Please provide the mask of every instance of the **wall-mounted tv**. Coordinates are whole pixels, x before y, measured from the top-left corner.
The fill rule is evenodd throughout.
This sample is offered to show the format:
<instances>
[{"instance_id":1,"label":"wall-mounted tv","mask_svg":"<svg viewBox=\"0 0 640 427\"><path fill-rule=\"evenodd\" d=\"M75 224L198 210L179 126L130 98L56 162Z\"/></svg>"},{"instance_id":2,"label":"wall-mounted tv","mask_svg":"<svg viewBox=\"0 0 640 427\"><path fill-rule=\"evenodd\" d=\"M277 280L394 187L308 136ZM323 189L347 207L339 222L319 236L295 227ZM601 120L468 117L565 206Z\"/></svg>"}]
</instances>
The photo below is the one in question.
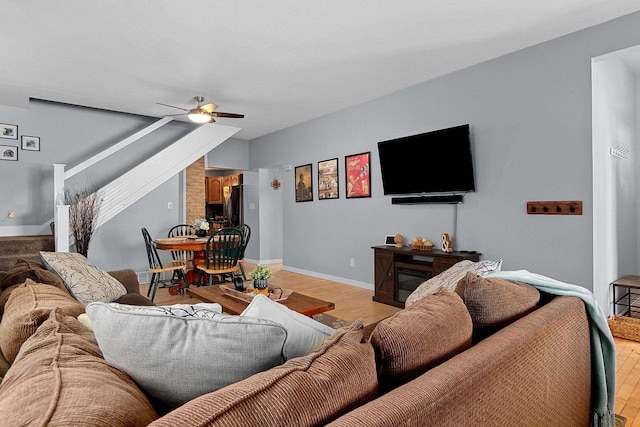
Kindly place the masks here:
<instances>
[{"instance_id":1,"label":"wall-mounted tv","mask_svg":"<svg viewBox=\"0 0 640 427\"><path fill-rule=\"evenodd\" d=\"M463 193L475 191L475 185L471 146L469 124L458 126L395 139L378 142L378 148L384 195L444 193Z\"/></svg>"}]
</instances>

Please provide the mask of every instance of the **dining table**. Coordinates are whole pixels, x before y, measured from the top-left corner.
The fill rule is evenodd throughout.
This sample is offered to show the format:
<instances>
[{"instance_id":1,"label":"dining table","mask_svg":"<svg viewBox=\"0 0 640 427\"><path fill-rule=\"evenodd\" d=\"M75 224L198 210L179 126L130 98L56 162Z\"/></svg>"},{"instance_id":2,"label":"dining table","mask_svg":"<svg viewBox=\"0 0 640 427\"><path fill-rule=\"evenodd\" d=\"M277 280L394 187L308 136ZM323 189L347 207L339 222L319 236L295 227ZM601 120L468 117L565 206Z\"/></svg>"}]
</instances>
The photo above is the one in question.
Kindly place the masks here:
<instances>
[{"instance_id":1,"label":"dining table","mask_svg":"<svg viewBox=\"0 0 640 427\"><path fill-rule=\"evenodd\" d=\"M205 262L205 254L207 242L209 236L204 237L188 236L179 236L175 237L159 238L154 240L157 249L161 250L178 251L191 251L193 255L192 263L194 268L187 270L187 281L191 284L196 282L198 273L195 265L204 264Z\"/></svg>"}]
</instances>

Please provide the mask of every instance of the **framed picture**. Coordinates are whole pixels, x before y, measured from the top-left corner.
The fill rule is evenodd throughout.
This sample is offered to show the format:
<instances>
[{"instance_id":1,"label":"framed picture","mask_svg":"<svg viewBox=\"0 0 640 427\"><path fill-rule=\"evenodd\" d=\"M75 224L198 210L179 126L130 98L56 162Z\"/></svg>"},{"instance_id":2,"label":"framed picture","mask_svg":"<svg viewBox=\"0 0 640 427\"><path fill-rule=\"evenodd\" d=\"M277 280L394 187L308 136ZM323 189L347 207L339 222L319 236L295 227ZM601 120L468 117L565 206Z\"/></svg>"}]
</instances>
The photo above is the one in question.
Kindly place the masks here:
<instances>
[{"instance_id":1,"label":"framed picture","mask_svg":"<svg viewBox=\"0 0 640 427\"><path fill-rule=\"evenodd\" d=\"M18 161L18 147L14 146L0 145L0 160Z\"/></svg>"},{"instance_id":2,"label":"framed picture","mask_svg":"<svg viewBox=\"0 0 640 427\"><path fill-rule=\"evenodd\" d=\"M296 202L313 201L312 176L312 165L310 164L295 167L296 198Z\"/></svg>"},{"instance_id":3,"label":"framed picture","mask_svg":"<svg viewBox=\"0 0 640 427\"><path fill-rule=\"evenodd\" d=\"M22 150L35 151L40 151L40 137L22 135L24 136L21 136L21 142L22 140L21 146Z\"/></svg>"},{"instance_id":4,"label":"framed picture","mask_svg":"<svg viewBox=\"0 0 640 427\"><path fill-rule=\"evenodd\" d=\"M18 127L17 125L5 124L0 124L0 138L11 139L18 139Z\"/></svg>"},{"instance_id":5,"label":"framed picture","mask_svg":"<svg viewBox=\"0 0 640 427\"><path fill-rule=\"evenodd\" d=\"M370 152L363 152L365 153L356 154L345 157L345 174L347 193L345 198L356 198L369 197L371 196L370 185Z\"/></svg>"},{"instance_id":6,"label":"framed picture","mask_svg":"<svg viewBox=\"0 0 640 427\"><path fill-rule=\"evenodd\" d=\"M318 200L329 199L337 199L339 196L338 171L338 158L336 158L318 162Z\"/></svg>"}]
</instances>

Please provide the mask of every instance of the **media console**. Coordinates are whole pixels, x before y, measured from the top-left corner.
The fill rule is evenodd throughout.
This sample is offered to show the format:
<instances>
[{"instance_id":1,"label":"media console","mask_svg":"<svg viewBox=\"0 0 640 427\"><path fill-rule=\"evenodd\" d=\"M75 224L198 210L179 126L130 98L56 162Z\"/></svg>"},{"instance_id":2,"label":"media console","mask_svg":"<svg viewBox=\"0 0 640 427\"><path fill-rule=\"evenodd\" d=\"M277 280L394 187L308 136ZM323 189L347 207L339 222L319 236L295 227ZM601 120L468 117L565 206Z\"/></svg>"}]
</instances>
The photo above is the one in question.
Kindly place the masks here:
<instances>
[{"instance_id":1,"label":"media console","mask_svg":"<svg viewBox=\"0 0 640 427\"><path fill-rule=\"evenodd\" d=\"M446 253L436 249L429 251L414 250L409 247L398 248L394 246L373 246L374 252L374 301L402 308L408 296L424 281L446 270L461 260L479 261L480 253L458 252Z\"/></svg>"}]
</instances>

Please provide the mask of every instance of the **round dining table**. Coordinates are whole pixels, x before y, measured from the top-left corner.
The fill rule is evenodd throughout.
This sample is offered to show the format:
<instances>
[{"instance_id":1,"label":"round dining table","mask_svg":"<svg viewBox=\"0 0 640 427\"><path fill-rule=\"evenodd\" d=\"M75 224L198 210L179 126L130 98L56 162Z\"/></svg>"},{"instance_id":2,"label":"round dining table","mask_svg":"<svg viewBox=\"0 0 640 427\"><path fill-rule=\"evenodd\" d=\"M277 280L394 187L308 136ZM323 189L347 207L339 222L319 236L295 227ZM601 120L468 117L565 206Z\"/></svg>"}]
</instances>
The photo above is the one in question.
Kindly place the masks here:
<instances>
[{"instance_id":1,"label":"round dining table","mask_svg":"<svg viewBox=\"0 0 640 427\"><path fill-rule=\"evenodd\" d=\"M205 263L205 253L208 237L190 237L180 236L178 237L159 238L154 240L157 249L175 251L191 251L193 255L192 263L194 268L187 271L187 279L190 284L196 282L198 272L194 266Z\"/></svg>"}]
</instances>

